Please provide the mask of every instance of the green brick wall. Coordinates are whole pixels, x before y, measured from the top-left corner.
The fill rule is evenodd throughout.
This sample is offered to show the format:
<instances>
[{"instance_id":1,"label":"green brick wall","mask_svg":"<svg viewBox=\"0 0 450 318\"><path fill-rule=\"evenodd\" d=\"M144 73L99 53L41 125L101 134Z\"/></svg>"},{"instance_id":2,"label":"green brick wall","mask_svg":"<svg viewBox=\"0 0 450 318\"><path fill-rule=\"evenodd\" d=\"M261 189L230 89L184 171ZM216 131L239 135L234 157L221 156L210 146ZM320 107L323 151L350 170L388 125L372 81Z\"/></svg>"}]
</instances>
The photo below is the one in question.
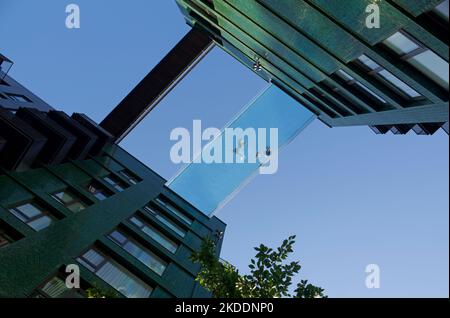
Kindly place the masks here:
<instances>
[{"instance_id":1,"label":"green brick wall","mask_svg":"<svg viewBox=\"0 0 450 318\"><path fill-rule=\"evenodd\" d=\"M0 176L0 219L7 223L19 232L23 238L0 249L0 297L27 297L47 279L55 275L64 265L77 263L74 259L95 244L138 277L156 289L150 297L204 297L210 295L194 281L199 268L188 260L193 250L198 249L203 239L225 229L225 224L215 217L210 219L168 189L164 187L165 180L118 146L108 146L101 156L82 161L75 161L59 165L44 167L20 173L9 173L5 171ZM170 230L142 208L160 194L168 198L195 221L190 227L186 227L187 235L183 238L172 233L171 238L180 243L176 253L172 254L143 233L126 219L139 211L155 226L170 234ZM162 276L156 274L105 236L119 225L138 241L169 263ZM106 175L116 173L125 168L141 178L141 182L115 194L103 201L98 201L84 187L92 180L96 180L106 188L115 191L101 179ZM37 232L22 222L8 211L8 208L31 200L47 208L58 220L44 230ZM76 213L71 212L54 200L49 194L68 188L91 205L83 211ZM112 288L80 265L82 279L89 284L95 284L107 289ZM221 243L220 238L217 253L219 254ZM115 175L125 181L119 174Z\"/></svg>"}]
</instances>

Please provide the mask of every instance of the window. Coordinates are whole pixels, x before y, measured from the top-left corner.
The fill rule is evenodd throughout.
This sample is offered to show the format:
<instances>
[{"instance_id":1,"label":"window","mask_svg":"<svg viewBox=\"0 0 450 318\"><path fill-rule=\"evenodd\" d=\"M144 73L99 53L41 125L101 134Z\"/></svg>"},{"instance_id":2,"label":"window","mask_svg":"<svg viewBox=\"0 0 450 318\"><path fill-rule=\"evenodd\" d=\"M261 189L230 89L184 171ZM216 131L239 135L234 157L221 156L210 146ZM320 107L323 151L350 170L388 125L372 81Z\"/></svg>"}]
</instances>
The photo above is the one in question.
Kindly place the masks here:
<instances>
[{"instance_id":1,"label":"window","mask_svg":"<svg viewBox=\"0 0 450 318\"><path fill-rule=\"evenodd\" d=\"M374 92L372 91L364 85L359 82L346 72L342 70L337 70L336 75L349 85L354 85L356 86L365 93L367 94L379 102L385 104L387 103L384 99Z\"/></svg>"},{"instance_id":2,"label":"window","mask_svg":"<svg viewBox=\"0 0 450 318\"><path fill-rule=\"evenodd\" d=\"M137 177L127 170L122 170L118 172L120 174L132 184L135 185L139 182L141 181L141 179Z\"/></svg>"},{"instance_id":3,"label":"window","mask_svg":"<svg viewBox=\"0 0 450 318\"><path fill-rule=\"evenodd\" d=\"M120 192L124 191L125 188L127 188L127 185L126 185L121 181L119 179L112 175L110 175L105 177L102 179L113 187L118 191Z\"/></svg>"},{"instance_id":4,"label":"window","mask_svg":"<svg viewBox=\"0 0 450 318\"><path fill-rule=\"evenodd\" d=\"M109 284L119 292L125 296L131 298L148 298L153 290L154 289L134 275L122 266L112 259L108 257L96 248L91 248L81 256L77 258L78 262L83 265L97 276Z\"/></svg>"},{"instance_id":5,"label":"window","mask_svg":"<svg viewBox=\"0 0 450 318\"><path fill-rule=\"evenodd\" d=\"M449 20L449 0L445 0L435 7L432 11L433 12L442 19L446 21L448 24Z\"/></svg>"},{"instance_id":6,"label":"window","mask_svg":"<svg viewBox=\"0 0 450 318\"><path fill-rule=\"evenodd\" d=\"M68 209L73 212L79 212L83 210L87 207L87 204L84 202L78 197L71 192L67 190L65 190L51 195L53 198L63 205Z\"/></svg>"},{"instance_id":7,"label":"window","mask_svg":"<svg viewBox=\"0 0 450 318\"><path fill-rule=\"evenodd\" d=\"M174 232L180 236L183 237L186 235L186 231L181 227L178 225L157 209L153 207L147 206L146 205L143 209L150 213L158 220L165 225Z\"/></svg>"},{"instance_id":8,"label":"window","mask_svg":"<svg viewBox=\"0 0 450 318\"><path fill-rule=\"evenodd\" d=\"M45 283L44 283L42 287L38 288L33 296L36 298L85 298L86 293L83 289L68 288L66 285L65 279L59 275L54 277L53 277Z\"/></svg>"},{"instance_id":9,"label":"window","mask_svg":"<svg viewBox=\"0 0 450 318\"><path fill-rule=\"evenodd\" d=\"M403 60L407 61L412 66L439 85L448 91L449 87L449 66L448 62L420 43L410 35L403 32L403 31L399 31L394 34L382 42L386 47L396 54Z\"/></svg>"},{"instance_id":10,"label":"window","mask_svg":"<svg viewBox=\"0 0 450 318\"><path fill-rule=\"evenodd\" d=\"M99 184L95 182L92 182L87 185L86 189L99 200L102 201L106 199L112 194L105 189Z\"/></svg>"},{"instance_id":11,"label":"window","mask_svg":"<svg viewBox=\"0 0 450 318\"><path fill-rule=\"evenodd\" d=\"M388 82L394 86L409 97L412 98L420 97L421 95L416 91L395 76L387 70L383 70L377 73Z\"/></svg>"},{"instance_id":12,"label":"window","mask_svg":"<svg viewBox=\"0 0 450 318\"><path fill-rule=\"evenodd\" d=\"M401 32L397 32L382 42L387 46L387 47L397 54L401 56L406 55L404 54L409 54L417 50L421 49L421 46L416 42Z\"/></svg>"},{"instance_id":13,"label":"window","mask_svg":"<svg viewBox=\"0 0 450 318\"><path fill-rule=\"evenodd\" d=\"M140 244L135 241L122 231L116 230L107 236L110 239L120 246L126 251L132 255L146 266L152 270L156 273L161 276L166 268L168 263L166 262L149 250L144 247Z\"/></svg>"},{"instance_id":14,"label":"window","mask_svg":"<svg viewBox=\"0 0 450 318\"><path fill-rule=\"evenodd\" d=\"M5 222L0 219L0 248L4 247L22 238L23 236L21 235Z\"/></svg>"},{"instance_id":15,"label":"window","mask_svg":"<svg viewBox=\"0 0 450 318\"><path fill-rule=\"evenodd\" d=\"M43 208L35 203L28 203L12 208L9 210L12 214L35 230L39 231L47 227L55 220L53 216L47 211Z\"/></svg>"},{"instance_id":16,"label":"window","mask_svg":"<svg viewBox=\"0 0 450 318\"><path fill-rule=\"evenodd\" d=\"M158 199L154 200L163 206L186 223L190 225L192 224L193 220L188 217L183 213L176 208L170 203L165 200L164 200L160 198L156 198Z\"/></svg>"},{"instance_id":17,"label":"window","mask_svg":"<svg viewBox=\"0 0 450 318\"><path fill-rule=\"evenodd\" d=\"M165 248L172 253L176 252L178 248L178 244L169 238L159 230L157 229L153 226L143 221L140 217L137 216L133 216L128 220L136 226L143 232L156 241Z\"/></svg>"},{"instance_id":18,"label":"window","mask_svg":"<svg viewBox=\"0 0 450 318\"><path fill-rule=\"evenodd\" d=\"M418 92L413 89L408 85L395 76L393 74L382 67L377 63L365 55L364 54L357 58L357 63L365 68L369 75L371 75L377 78L395 90L399 91L401 94L405 95L406 99L416 98L422 96Z\"/></svg>"},{"instance_id":19,"label":"window","mask_svg":"<svg viewBox=\"0 0 450 318\"><path fill-rule=\"evenodd\" d=\"M7 93L5 94L11 99L18 102L26 102L31 103L31 100L25 96L23 95Z\"/></svg>"}]
</instances>

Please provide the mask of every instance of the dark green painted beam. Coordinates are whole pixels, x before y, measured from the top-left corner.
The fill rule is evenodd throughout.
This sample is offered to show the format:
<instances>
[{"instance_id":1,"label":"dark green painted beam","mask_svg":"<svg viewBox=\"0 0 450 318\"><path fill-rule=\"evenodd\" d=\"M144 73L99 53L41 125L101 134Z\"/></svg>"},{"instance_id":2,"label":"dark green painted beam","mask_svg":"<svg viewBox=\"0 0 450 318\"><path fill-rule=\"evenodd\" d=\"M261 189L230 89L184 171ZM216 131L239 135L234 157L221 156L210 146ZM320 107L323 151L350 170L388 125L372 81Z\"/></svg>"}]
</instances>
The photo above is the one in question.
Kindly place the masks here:
<instances>
[{"instance_id":1,"label":"dark green painted beam","mask_svg":"<svg viewBox=\"0 0 450 318\"><path fill-rule=\"evenodd\" d=\"M99 125L116 137L116 142L120 142L178 83L205 55L212 48L213 43L210 37L196 28L192 28L180 41L141 81L106 117Z\"/></svg>"}]
</instances>

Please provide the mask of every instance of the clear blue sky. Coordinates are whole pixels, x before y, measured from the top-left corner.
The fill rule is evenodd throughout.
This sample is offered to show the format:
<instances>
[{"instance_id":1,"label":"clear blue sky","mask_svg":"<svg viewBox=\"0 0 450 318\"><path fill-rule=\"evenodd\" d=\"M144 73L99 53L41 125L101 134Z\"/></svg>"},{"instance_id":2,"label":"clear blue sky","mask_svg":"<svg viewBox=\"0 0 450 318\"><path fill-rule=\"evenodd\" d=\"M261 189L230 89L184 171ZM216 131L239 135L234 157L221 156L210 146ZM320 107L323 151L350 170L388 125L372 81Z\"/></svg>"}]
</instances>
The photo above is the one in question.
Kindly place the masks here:
<instances>
[{"instance_id":1,"label":"clear blue sky","mask_svg":"<svg viewBox=\"0 0 450 318\"><path fill-rule=\"evenodd\" d=\"M441 131L432 136L418 136L411 134L404 136L376 135L367 127L339 128L329 129L317 120L281 152L278 174L259 176L217 214L228 224L222 256L244 271L250 257L254 255L253 247L262 242L277 246L286 236L297 235L294 259L300 259L303 266L300 275L325 288L330 297L449 297L449 221L448 136ZM189 30L173 0L94 1L72 0L81 7L81 30L65 29L65 7L70 1L49 1L0 0L0 51L16 62L10 74L53 106L68 112L83 112L99 122L178 41ZM221 127L266 84L217 47L123 142L121 146L168 179L181 167L171 163L169 156L170 147L169 132L176 127L191 127L193 119L201 119L205 126ZM365 288L365 265L377 263L381 269L381 289Z\"/></svg>"}]
</instances>

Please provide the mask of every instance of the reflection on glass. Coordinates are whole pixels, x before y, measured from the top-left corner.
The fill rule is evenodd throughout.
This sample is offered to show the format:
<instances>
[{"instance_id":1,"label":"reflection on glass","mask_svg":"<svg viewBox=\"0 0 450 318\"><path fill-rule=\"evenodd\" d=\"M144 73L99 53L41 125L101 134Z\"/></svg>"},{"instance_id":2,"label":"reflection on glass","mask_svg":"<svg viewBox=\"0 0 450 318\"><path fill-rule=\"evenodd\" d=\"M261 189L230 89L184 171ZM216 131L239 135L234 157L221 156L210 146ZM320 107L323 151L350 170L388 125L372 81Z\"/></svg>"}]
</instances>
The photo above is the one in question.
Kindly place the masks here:
<instances>
[{"instance_id":1,"label":"reflection on glass","mask_svg":"<svg viewBox=\"0 0 450 318\"><path fill-rule=\"evenodd\" d=\"M122 232L115 230L109 236L109 238L120 246L125 250L136 258L140 261L146 266L155 272L159 275L162 275L167 266L166 262L149 250L144 247L140 244L136 242L128 236L127 236Z\"/></svg>"},{"instance_id":2,"label":"reflection on glass","mask_svg":"<svg viewBox=\"0 0 450 318\"><path fill-rule=\"evenodd\" d=\"M449 0L446 0L442 2L433 9L433 13L434 11L439 17L443 19L448 23L449 21Z\"/></svg>"},{"instance_id":3,"label":"reflection on glass","mask_svg":"<svg viewBox=\"0 0 450 318\"><path fill-rule=\"evenodd\" d=\"M39 231L49 226L53 221L50 217L46 216L42 216L42 217L28 223L29 227L30 226L37 231Z\"/></svg>"},{"instance_id":4,"label":"reflection on glass","mask_svg":"<svg viewBox=\"0 0 450 318\"><path fill-rule=\"evenodd\" d=\"M122 170L118 172L132 184L135 185L139 182L139 179L131 174L129 171L126 170Z\"/></svg>"},{"instance_id":5,"label":"reflection on glass","mask_svg":"<svg viewBox=\"0 0 450 318\"><path fill-rule=\"evenodd\" d=\"M103 178L103 180L110 184L113 187L118 191L120 192L124 191L125 187L123 183L119 180L116 178L112 176L107 176Z\"/></svg>"},{"instance_id":6,"label":"reflection on glass","mask_svg":"<svg viewBox=\"0 0 450 318\"><path fill-rule=\"evenodd\" d=\"M381 66L374 61L365 55L360 55L362 56L358 57L358 60L368 67L369 69L374 70L375 70Z\"/></svg>"},{"instance_id":7,"label":"reflection on glass","mask_svg":"<svg viewBox=\"0 0 450 318\"><path fill-rule=\"evenodd\" d=\"M399 55L402 59L406 61L429 78L447 90L449 89L449 66L448 62L422 44L421 44L410 35L406 35L403 31L399 31L389 38L383 41L386 46ZM448 0L445 6L448 8ZM447 20L448 18L448 11L447 12Z\"/></svg>"},{"instance_id":8,"label":"reflection on glass","mask_svg":"<svg viewBox=\"0 0 450 318\"><path fill-rule=\"evenodd\" d=\"M190 226L192 224L193 220L188 217L183 213L176 208L171 204L164 200L164 201L159 198L158 197L155 201L157 202L166 208L172 213L177 216Z\"/></svg>"},{"instance_id":9,"label":"reflection on glass","mask_svg":"<svg viewBox=\"0 0 450 318\"><path fill-rule=\"evenodd\" d=\"M28 203L12 208L9 210L12 214L31 227L35 230L39 231L49 226L53 221L53 217L51 217L49 213L43 208L35 203Z\"/></svg>"},{"instance_id":10,"label":"reflection on glass","mask_svg":"<svg viewBox=\"0 0 450 318\"><path fill-rule=\"evenodd\" d=\"M385 99L384 99L380 96L374 92L364 85L359 82L356 82L355 84L366 92L370 94L371 96L375 98L379 101L383 103L387 103Z\"/></svg>"},{"instance_id":11,"label":"reflection on glass","mask_svg":"<svg viewBox=\"0 0 450 318\"><path fill-rule=\"evenodd\" d=\"M401 32L397 32L382 42L392 50L399 55L402 55L407 54L419 48L419 45L409 38L404 34Z\"/></svg>"},{"instance_id":12,"label":"reflection on glass","mask_svg":"<svg viewBox=\"0 0 450 318\"><path fill-rule=\"evenodd\" d=\"M420 94L395 76L387 70L383 70L378 73L381 76L400 90L408 96L412 98L418 97L422 96Z\"/></svg>"},{"instance_id":13,"label":"reflection on glass","mask_svg":"<svg viewBox=\"0 0 450 318\"><path fill-rule=\"evenodd\" d=\"M39 291L40 293L45 295L45 297L54 298L84 298L81 290L72 288L68 288L65 281L61 278L56 276L46 283Z\"/></svg>"},{"instance_id":14,"label":"reflection on glass","mask_svg":"<svg viewBox=\"0 0 450 318\"><path fill-rule=\"evenodd\" d=\"M76 260L83 265L125 296L129 298L148 298L153 290L152 288L115 261L107 257L95 249L91 249Z\"/></svg>"},{"instance_id":15,"label":"reflection on glass","mask_svg":"<svg viewBox=\"0 0 450 318\"><path fill-rule=\"evenodd\" d=\"M429 50L424 52L416 55L407 61L416 68L444 88L449 89L449 66L448 62L443 59L433 52Z\"/></svg>"},{"instance_id":16,"label":"reflection on glass","mask_svg":"<svg viewBox=\"0 0 450 318\"><path fill-rule=\"evenodd\" d=\"M149 224L145 223L140 218L136 217L132 217L131 219L130 217L130 223L131 222L137 226L143 232L156 241L168 250L173 253L175 253L178 247L178 244L173 241L153 226Z\"/></svg>"},{"instance_id":17,"label":"reflection on glass","mask_svg":"<svg viewBox=\"0 0 450 318\"><path fill-rule=\"evenodd\" d=\"M148 212L150 213L158 220L174 232L180 236L183 237L186 235L186 231L180 226L166 216L161 212L154 208L148 207L150 206L145 206L144 209Z\"/></svg>"},{"instance_id":18,"label":"reflection on glass","mask_svg":"<svg viewBox=\"0 0 450 318\"><path fill-rule=\"evenodd\" d=\"M73 212L79 212L85 209L87 206L81 199L69 191L65 190L60 192L53 194L52 195L53 198L63 205L68 209Z\"/></svg>"}]
</instances>

